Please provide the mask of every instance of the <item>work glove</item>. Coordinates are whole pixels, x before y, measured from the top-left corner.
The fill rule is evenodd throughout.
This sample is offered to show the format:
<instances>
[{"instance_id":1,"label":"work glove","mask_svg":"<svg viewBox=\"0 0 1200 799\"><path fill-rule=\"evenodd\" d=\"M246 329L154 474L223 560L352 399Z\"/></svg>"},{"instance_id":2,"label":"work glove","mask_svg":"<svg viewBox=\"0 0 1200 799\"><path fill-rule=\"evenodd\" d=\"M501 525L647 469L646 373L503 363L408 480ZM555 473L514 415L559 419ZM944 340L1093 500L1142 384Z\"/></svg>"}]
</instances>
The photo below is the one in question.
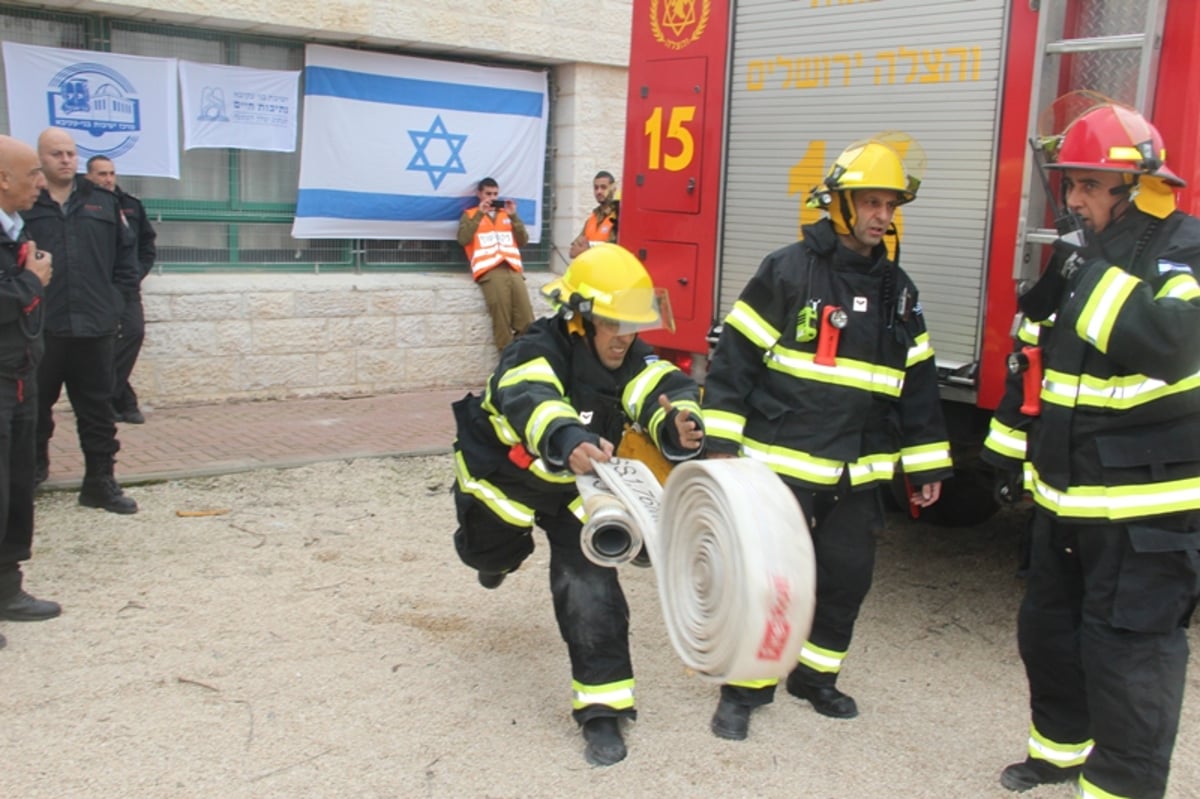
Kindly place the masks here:
<instances>
[{"instance_id":1,"label":"work glove","mask_svg":"<svg viewBox=\"0 0 1200 799\"><path fill-rule=\"evenodd\" d=\"M1023 498L1023 472L1019 469L996 468L995 472L993 490L994 497L999 505L1014 505Z\"/></svg>"}]
</instances>

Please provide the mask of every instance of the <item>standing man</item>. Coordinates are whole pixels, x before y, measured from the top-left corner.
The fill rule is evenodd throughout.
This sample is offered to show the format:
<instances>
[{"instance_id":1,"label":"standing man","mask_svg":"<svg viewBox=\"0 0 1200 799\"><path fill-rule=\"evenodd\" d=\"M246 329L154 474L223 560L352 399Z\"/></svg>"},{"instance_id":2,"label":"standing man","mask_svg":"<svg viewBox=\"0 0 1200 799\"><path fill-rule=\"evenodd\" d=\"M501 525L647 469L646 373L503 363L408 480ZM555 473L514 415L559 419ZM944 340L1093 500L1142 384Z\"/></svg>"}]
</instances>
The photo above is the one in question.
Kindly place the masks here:
<instances>
[{"instance_id":1,"label":"standing man","mask_svg":"<svg viewBox=\"0 0 1200 799\"><path fill-rule=\"evenodd\" d=\"M598 204L588 217L581 233L572 243L569 250L569 254L572 260L593 244L617 241L619 200L616 195L615 180L612 174L606 171L599 171L595 177L593 183L593 193Z\"/></svg>"},{"instance_id":2,"label":"standing man","mask_svg":"<svg viewBox=\"0 0 1200 799\"><path fill-rule=\"evenodd\" d=\"M144 312L140 291L127 291L123 293L124 306L114 347L114 387L112 402L114 421L141 425L145 419L138 405L137 396L129 380L144 340L145 329ZM152 226L141 201L136 197L123 191L117 183L114 163L102 154L88 159L86 177L93 183L113 192L117 197L126 222L136 238L139 269L139 285L152 270L156 256L156 232Z\"/></svg>"},{"instance_id":3,"label":"standing man","mask_svg":"<svg viewBox=\"0 0 1200 799\"><path fill-rule=\"evenodd\" d=\"M817 566L817 601L811 634L785 684L789 693L808 702L823 716L849 719L859 714L855 701L835 686L850 644L855 621L872 581L876 532L884 523L879 487L889 485L900 465L915 491L909 501L920 508L934 504L940 496L941 481L953 473L933 354L914 283L890 256L885 237L898 235L893 222L897 207L914 199L920 182L900 153L922 164L919 144L894 135L852 144L838 158L822 184L810 192L810 207L821 207L829 216L803 228L803 239L768 255L726 318L707 379L704 408L709 457L752 457L771 467L794 492L809 524ZM710 727L715 736L732 740L747 738L751 709L773 701L777 680L724 685Z\"/></svg>"},{"instance_id":4,"label":"standing man","mask_svg":"<svg viewBox=\"0 0 1200 799\"><path fill-rule=\"evenodd\" d=\"M593 471L592 461L608 462L628 423L639 424L666 458L676 463L698 455L703 441L696 383L670 363L657 359L649 345L637 339L638 331L672 326L668 307L637 257L615 244L588 249L572 262L563 276L542 289L559 313L534 322L526 334L505 349L482 397L471 394L453 405L457 422L455 499L459 526L453 539L462 562L477 570L480 584L493 590L532 553L534 524L544 531L550 544L550 584L557 621L571 661L573 715L586 741L585 758L594 765L612 765L627 756L619 719L636 719L633 673L629 649L629 610L615 569L594 564L582 552L580 537L584 515L575 477Z\"/></svg>"},{"instance_id":5,"label":"standing man","mask_svg":"<svg viewBox=\"0 0 1200 799\"><path fill-rule=\"evenodd\" d=\"M58 279L48 287L46 297L45 356L38 370L37 481L45 480L49 466L49 442L54 429L52 410L65 383L74 413L86 470L79 498L80 504L122 514L136 513L138 504L124 493L113 475L114 455L120 449L109 403L112 395L114 342L122 309L122 294L138 291L138 268L133 235L124 221L116 195L77 175L77 149L68 131L49 127L38 138L38 153L47 183L26 218L28 231L54 258Z\"/></svg>"},{"instance_id":6,"label":"standing man","mask_svg":"<svg viewBox=\"0 0 1200 799\"><path fill-rule=\"evenodd\" d=\"M1063 205L1058 252L1036 285L1018 301L1024 317L1017 345L1040 348L1044 376L1038 396L1022 398L1023 375L1013 374L986 441L984 457L1032 494L1035 506L1026 594L1018 616L1018 641L1030 688L1031 719L1027 758L1002 770L1000 784L1012 791L1078 780L1079 795L1091 799L1160 799L1164 794L1180 717L1189 649L1185 629L1200 597L1200 286L1200 220L1176 210L1174 192L1185 183L1166 167L1161 134L1136 111L1113 103L1096 102L1072 120L1061 134L1043 139L1049 169L1060 175Z\"/></svg>"},{"instance_id":7,"label":"standing man","mask_svg":"<svg viewBox=\"0 0 1200 799\"><path fill-rule=\"evenodd\" d=\"M494 341L498 350L502 350L533 321L533 314L525 283L519 247L527 243L529 237L523 222L517 215L516 203L512 199L500 200L498 182L487 176L476 185L479 205L464 212L460 219L457 240L465 248L474 280L481 288L492 320Z\"/></svg>"},{"instance_id":8,"label":"standing man","mask_svg":"<svg viewBox=\"0 0 1200 799\"><path fill-rule=\"evenodd\" d=\"M52 276L52 257L29 239L20 212L31 208L44 185L41 164L33 148L8 136L0 136L0 618L19 621L52 619L62 611L56 602L36 599L23 590L20 563L31 558L34 517L34 487L36 411L36 385L34 377L43 349L44 291ZM0 634L0 649L6 644Z\"/></svg>"}]
</instances>

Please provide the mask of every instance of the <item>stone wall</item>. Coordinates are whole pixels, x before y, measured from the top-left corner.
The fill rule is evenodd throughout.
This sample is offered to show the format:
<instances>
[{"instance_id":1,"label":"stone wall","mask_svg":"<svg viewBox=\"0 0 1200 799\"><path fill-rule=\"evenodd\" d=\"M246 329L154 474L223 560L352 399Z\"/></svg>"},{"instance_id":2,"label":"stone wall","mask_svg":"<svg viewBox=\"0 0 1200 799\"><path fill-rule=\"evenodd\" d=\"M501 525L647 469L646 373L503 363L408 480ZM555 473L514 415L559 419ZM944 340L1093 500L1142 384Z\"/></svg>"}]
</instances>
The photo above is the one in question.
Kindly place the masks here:
<instances>
[{"instance_id":1,"label":"stone wall","mask_svg":"<svg viewBox=\"0 0 1200 799\"><path fill-rule=\"evenodd\" d=\"M148 336L132 380L142 402L150 406L307 396L360 395L482 385L497 360L482 294L467 274L406 273L359 275L337 274L288 275L270 274L154 275L142 284ZM550 312L538 290L554 275L530 272L526 277L536 316Z\"/></svg>"}]
</instances>

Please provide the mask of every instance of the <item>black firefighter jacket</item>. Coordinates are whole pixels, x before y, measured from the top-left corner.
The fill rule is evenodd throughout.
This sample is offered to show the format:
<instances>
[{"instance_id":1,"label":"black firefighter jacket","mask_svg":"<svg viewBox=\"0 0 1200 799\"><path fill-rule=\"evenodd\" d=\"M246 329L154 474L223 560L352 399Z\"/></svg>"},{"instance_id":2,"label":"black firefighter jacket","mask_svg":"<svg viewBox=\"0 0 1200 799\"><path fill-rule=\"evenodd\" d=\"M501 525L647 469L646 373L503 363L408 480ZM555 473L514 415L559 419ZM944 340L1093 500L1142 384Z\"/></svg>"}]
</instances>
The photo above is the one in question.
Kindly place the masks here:
<instances>
[{"instance_id":1,"label":"black firefighter jacket","mask_svg":"<svg viewBox=\"0 0 1200 799\"><path fill-rule=\"evenodd\" d=\"M835 488L846 471L853 487L865 487L891 480L899 462L915 487L951 477L952 464L940 400L934 356L913 282L891 259L882 243L866 258L842 246L828 218L803 228L803 239L768 255L727 316L705 384L704 415L709 449L740 454L762 461L788 482L818 491ZM843 308L850 319L840 335L834 364L824 364L816 357L820 338L816 333L826 306Z\"/></svg>"},{"instance_id":2,"label":"black firefighter jacket","mask_svg":"<svg viewBox=\"0 0 1200 799\"><path fill-rule=\"evenodd\" d=\"M115 334L124 305L123 293L138 290L139 278L135 237L123 218L116 195L77 175L74 190L63 208L43 189L33 208L23 214L28 235L36 241L39 248L53 253L54 278L47 287L45 333L64 337L97 337Z\"/></svg>"},{"instance_id":3,"label":"black firefighter jacket","mask_svg":"<svg viewBox=\"0 0 1200 799\"><path fill-rule=\"evenodd\" d=\"M641 427L670 461L685 461L700 452L681 447L674 423L675 414L688 409L699 424L701 420L697 384L672 364L658 358L647 344L635 338L621 367L611 371L598 360L584 335L567 330L571 323L559 316L537 320L503 352L482 396L471 395L456 403L458 475L468 493L476 495L504 518L509 518L502 504L477 489L479 479L497 479L509 485L518 485L522 501L540 507L555 506L576 496L575 478L567 465L571 451L585 441L598 445L601 436L616 445L621 441L626 421ZM675 407L669 415L660 406L657 397L665 393Z\"/></svg>"},{"instance_id":4,"label":"black firefighter jacket","mask_svg":"<svg viewBox=\"0 0 1200 799\"><path fill-rule=\"evenodd\" d=\"M1022 376L1011 376L985 442L984 460L1011 471L1024 467L1025 486L1040 507L1064 520L1125 521L1200 510L1200 286L1195 275L1200 268L1200 221L1177 210L1161 221L1134 208L1093 238L1086 251L1086 265L1065 281L1054 262L1021 304L1026 317L1018 332L1018 346L1041 346L1043 369L1040 416L1022 415Z\"/></svg>"},{"instance_id":5,"label":"black firefighter jacket","mask_svg":"<svg viewBox=\"0 0 1200 799\"><path fill-rule=\"evenodd\" d=\"M157 255L156 239L158 234L153 227L142 203L138 197L124 192L118 184L114 190L124 217L136 240L137 252L137 259L139 266L139 280L143 280L153 268Z\"/></svg>"},{"instance_id":6,"label":"black firefighter jacket","mask_svg":"<svg viewBox=\"0 0 1200 799\"><path fill-rule=\"evenodd\" d=\"M19 241L14 242L4 231L0 229L0 376L10 379L15 378L30 379L33 371L40 361L44 346L41 334L44 315L44 289L36 276L24 268L24 260L33 257L33 248L27 245L23 256L21 248L29 242L23 231Z\"/></svg>"}]
</instances>

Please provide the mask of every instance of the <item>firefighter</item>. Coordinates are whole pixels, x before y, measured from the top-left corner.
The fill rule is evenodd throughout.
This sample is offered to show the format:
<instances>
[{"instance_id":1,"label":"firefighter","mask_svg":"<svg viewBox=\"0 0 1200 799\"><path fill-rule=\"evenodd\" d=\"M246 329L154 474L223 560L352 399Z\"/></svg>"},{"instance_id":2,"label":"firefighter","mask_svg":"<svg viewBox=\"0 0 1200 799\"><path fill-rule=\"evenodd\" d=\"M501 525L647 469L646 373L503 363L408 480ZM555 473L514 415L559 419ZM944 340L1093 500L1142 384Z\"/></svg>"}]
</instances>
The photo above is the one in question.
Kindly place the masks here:
<instances>
[{"instance_id":1,"label":"firefighter","mask_svg":"<svg viewBox=\"0 0 1200 799\"><path fill-rule=\"evenodd\" d=\"M899 244L894 219L897 207L914 199L919 185L916 166L924 160L917 143L902 134L883 134L848 147L836 160L822 184L810 192L809 206L823 209L828 216L802 229L803 239L768 255L725 319L708 376L703 407L709 457L744 456L760 460L774 470L795 494L808 522L817 564L817 603L812 631L785 685L789 693L810 703L820 715L846 719L858 716L857 702L836 687L858 612L871 584L875 549L874 532L884 524L880 487L889 485L901 464L914 489L909 501L920 508L932 505L940 497L941 481L953 473L933 354L914 283L889 254L889 244ZM777 680L723 685L710 729L716 736L734 741L747 738L751 709L773 701Z\"/></svg>"},{"instance_id":2,"label":"firefighter","mask_svg":"<svg viewBox=\"0 0 1200 799\"><path fill-rule=\"evenodd\" d=\"M1009 790L1022 791L1041 784L1078 781L1079 796L1095 799L1156 799L1164 795L1180 714L1189 651L1185 632L1200 589L1200 338L1200 221L1176 209L1174 191L1186 184L1166 167L1163 139L1140 113L1110 101L1092 104L1058 135L1042 139L1045 167L1060 176L1063 203L1058 254L1018 305L1025 315L1018 343L1041 348L1040 409L1023 402L1021 377L1014 375L992 421L983 457L1002 470L1023 472L1023 488L1034 498L1030 570L1018 621L1018 641L1030 688L1031 719L1026 760L1005 767L999 781Z\"/></svg>"},{"instance_id":3,"label":"firefighter","mask_svg":"<svg viewBox=\"0 0 1200 799\"><path fill-rule=\"evenodd\" d=\"M636 718L634 684L629 649L629 611L615 569L595 565L586 558L579 542L584 516L575 476L592 472L592 461L608 462L628 421L641 426L669 461L679 462L699 455L703 440L697 384L672 364L656 357L650 346L638 338L639 331L673 326L664 291L655 289L646 270L634 255L614 243L591 248L572 261L565 273L542 289L557 314L537 321L504 350L482 396L469 395L454 404L457 427L455 500L459 527L453 539L460 559L478 572L479 583L494 590L534 551L533 524L544 530L550 546L550 587L560 633L567 645L572 669L573 715L586 741L585 758L594 765L612 765L626 756L619 720Z\"/></svg>"}]
</instances>

